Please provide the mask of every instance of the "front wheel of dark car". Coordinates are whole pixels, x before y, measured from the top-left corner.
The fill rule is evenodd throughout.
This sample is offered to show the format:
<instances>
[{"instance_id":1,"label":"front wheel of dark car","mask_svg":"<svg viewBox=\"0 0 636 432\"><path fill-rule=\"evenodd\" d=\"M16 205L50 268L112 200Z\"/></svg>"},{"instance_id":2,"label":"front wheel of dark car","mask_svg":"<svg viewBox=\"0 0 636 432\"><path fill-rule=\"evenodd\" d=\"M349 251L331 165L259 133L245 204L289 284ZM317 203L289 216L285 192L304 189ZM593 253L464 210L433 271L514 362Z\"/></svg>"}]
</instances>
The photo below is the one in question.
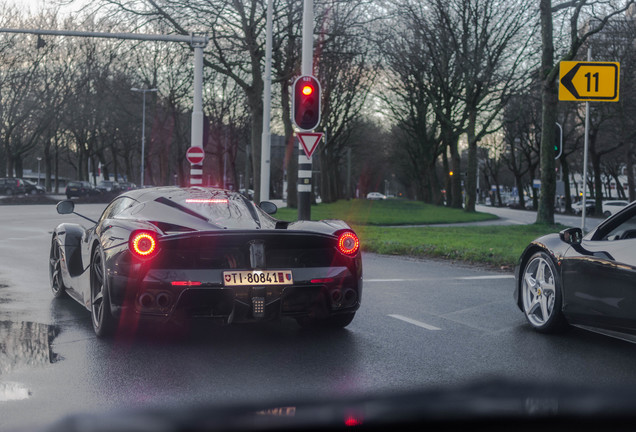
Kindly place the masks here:
<instances>
[{"instance_id":1,"label":"front wheel of dark car","mask_svg":"<svg viewBox=\"0 0 636 432\"><path fill-rule=\"evenodd\" d=\"M563 329L566 323L561 310L562 302L561 281L552 259L544 252L537 252L529 259L522 272L521 289L523 311L528 321L536 331L547 333L553 333Z\"/></svg>"},{"instance_id":2,"label":"front wheel of dark car","mask_svg":"<svg viewBox=\"0 0 636 432\"><path fill-rule=\"evenodd\" d=\"M66 288L63 281L61 265L62 259L61 247L57 241L57 237L53 237L51 244L49 266L50 283L51 289L55 298L60 298L65 294Z\"/></svg>"},{"instance_id":3,"label":"front wheel of dark car","mask_svg":"<svg viewBox=\"0 0 636 432\"><path fill-rule=\"evenodd\" d=\"M107 337L113 335L117 326L117 321L112 314L106 274L104 255L101 249L97 247L94 252L91 264L90 279L91 301L91 317L94 330L97 336L102 337Z\"/></svg>"},{"instance_id":4,"label":"front wheel of dark car","mask_svg":"<svg viewBox=\"0 0 636 432\"><path fill-rule=\"evenodd\" d=\"M340 314L321 319L309 317L300 317L296 319L297 323L303 328L320 329L326 328L329 329L345 328L352 322L355 316L355 311L350 313Z\"/></svg>"}]
</instances>

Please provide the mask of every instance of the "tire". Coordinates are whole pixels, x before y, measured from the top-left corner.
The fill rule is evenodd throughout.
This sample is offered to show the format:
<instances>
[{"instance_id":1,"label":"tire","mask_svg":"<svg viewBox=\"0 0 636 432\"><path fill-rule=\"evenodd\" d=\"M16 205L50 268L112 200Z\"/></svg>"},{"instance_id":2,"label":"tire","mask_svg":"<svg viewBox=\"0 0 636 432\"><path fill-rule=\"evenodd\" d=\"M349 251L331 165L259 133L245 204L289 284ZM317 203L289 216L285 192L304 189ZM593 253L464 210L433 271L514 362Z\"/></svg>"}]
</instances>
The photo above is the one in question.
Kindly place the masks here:
<instances>
[{"instance_id":1,"label":"tire","mask_svg":"<svg viewBox=\"0 0 636 432\"><path fill-rule=\"evenodd\" d=\"M307 317L301 317L296 319L299 326L303 328L318 329L335 329L344 328L352 322L355 316L355 311L350 313L334 315L324 319L318 319Z\"/></svg>"},{"instance_id":2,"label":"tire","mask_svg":"<svg viewBox=\"0 0 636 432\"><path fill-rule=\"evenodd\" d=\"M562 312L562 294L561 281L552 259L544 252L536 252L528 261L521 273L522 277L521 284L522 308L527 320L535 330L544 333L554 333L564 329L566 322Z\"/></svg>"},{"instance_id":3,"label":"tire","mask_svg":"<svg viewBox=\"0 0 636 432\"><path fill-rule=\"evenodd\" d=\"M104 255L100 247L96 247L91 262L90 278L91 312L91 319L95 333L99 337L108 337L113 335L117 326L117 321L113 316L111 312L109 293L107 282Z\"/></svg>"},{"instance_id":4,"label":"tire","mask_svg":"<svg viewBox=\"0 0 636 432\"><path fill-rule=\"evenodd\" d=\"M69 194L66 195L68 200L72 199L71 198L71 195L67 195Z\"/></svg>"},{"instance_id":5,"label":"tire","mask_svg":"<svg viewBox=\"0 0 636 432\"><path fill-rule=\"evenodd\" d=\"M66 291L62 276L61 262L62 258L61 248L57 241L57 237L53 237L50 251L49 268L50 284L53 295L55 298L59 298L63 297Z\"/></svg>"},{"instance_id":6,"label":"tire","mask_svg":"<svg viewBox=\"0 0 636 432\"><path fill-rule=\"evenodd\" d=\"M606 210L603 214L604 217L607 218L610 216L611 216L611 212L607 211Z\"/></svg>"}]
</instances>

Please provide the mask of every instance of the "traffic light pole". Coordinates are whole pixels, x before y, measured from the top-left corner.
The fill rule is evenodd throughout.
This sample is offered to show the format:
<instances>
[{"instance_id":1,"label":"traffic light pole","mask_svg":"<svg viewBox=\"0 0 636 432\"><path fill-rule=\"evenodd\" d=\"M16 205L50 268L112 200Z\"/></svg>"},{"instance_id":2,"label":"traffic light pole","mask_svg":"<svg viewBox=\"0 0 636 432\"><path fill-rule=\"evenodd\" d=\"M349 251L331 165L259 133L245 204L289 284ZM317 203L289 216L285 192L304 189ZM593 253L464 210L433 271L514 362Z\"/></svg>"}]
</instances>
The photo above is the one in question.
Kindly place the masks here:
<instances>
[{"instance_id":1,"label":"traffic light pole","mask_svg":"<svg viewBox=\"0 0 636 432\"><path fill-rule=\"evenodd\" d=\"M301 143L299 141L298 174L298 220L311 220L312 164L312 160L306 157ZM302 46L302 55L301 74L305 76L313 75L313 0L304 0L303 21Z\"/></svg>"},{"instance_id":2,"label":"traffic light pole","mask_svg":"<svg viewBox=\"0 0 636 432\"><path fill-rule=\"evenodd\" d=\"M157 41L189 43L194 52L194 80L191 147L203 147L203 122L202 101L203 51L209 40L208 35L198 35L193 33L189 35L163 35L128 33L112 33L80 31L58 30L26 29L0 28L0 33L13 33L34 34L39 36L38 45L41 46L42 42L40 36L44 35L57 36L66 36L100 38L149 41ZM202 166L192 166L191 173L191 177L193 175L192 171L197 172L202 171ZM194 185L197 181L195 178L195 182L190 182Z\"/></svg>"}]
</instances>

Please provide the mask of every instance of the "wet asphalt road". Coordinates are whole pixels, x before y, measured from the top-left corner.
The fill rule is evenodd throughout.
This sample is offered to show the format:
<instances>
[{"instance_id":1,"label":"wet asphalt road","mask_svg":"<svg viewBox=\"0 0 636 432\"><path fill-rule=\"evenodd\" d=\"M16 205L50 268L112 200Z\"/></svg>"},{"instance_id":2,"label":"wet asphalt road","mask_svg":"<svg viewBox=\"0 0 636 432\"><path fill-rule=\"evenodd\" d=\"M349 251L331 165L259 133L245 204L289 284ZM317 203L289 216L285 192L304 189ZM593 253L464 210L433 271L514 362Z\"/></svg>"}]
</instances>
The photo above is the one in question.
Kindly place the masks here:
<instances>
[{"instance_id":1,"label":"wet asphalt road","mask_svg":"<svg viewBox=\"0 0 636 432\"><path fill-rule=\"evenodd\" d=\"M94 337L88 312L70 299L53 300L48 287L48 261L50 233L58 222L84 223L79 217L57 215L53 206L4 206L0 211L0 430L33 430L75 413L105 413L124 408L149 407L179 408L211 403L218 405L254 401L266 404L324 398L451 386L492 378L544 383L558 382L591 385L636 384L635 345L574 329L562 335L548 337L531 331L512 301L512 274L429 260L415 260L365 254L363 306L348 329L330 333L314 333L300 330L292 319L271 323L222 327L198 326L189 336L175 339L152 334L104 340ZM96 219L104 205L83 205L77 210Z\"/></svg>"}]
</instances>

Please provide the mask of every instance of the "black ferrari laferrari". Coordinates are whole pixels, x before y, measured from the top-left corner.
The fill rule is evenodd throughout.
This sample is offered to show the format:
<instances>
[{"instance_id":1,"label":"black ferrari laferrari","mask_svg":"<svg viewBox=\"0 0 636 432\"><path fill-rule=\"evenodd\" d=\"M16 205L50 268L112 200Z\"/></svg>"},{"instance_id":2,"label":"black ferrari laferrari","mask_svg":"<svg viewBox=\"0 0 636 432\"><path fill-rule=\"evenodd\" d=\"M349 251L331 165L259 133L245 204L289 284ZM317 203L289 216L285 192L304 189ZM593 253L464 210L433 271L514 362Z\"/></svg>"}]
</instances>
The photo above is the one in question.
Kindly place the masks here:
<instances>
[{"instance_id":1,"label":"black ferrari laferrari","mask_svg":"<svg viewBox=\"0 0 636 432\"><path fill-rule=\"evenodd\" d=\"M557 331L569 324L636 343L636 201L618 213L607 219L584 237L580 228L572 228L538 238L527 247L521 256L516 271L515 300L518 306L524 313L528 321L536 330L547 333Z\"/></svg>"},{"instance_id":2,"label":"black ferrari laferrari","mask_svg":"<svg viewBox=\"0 0 636 432\"><path fill-rule=\"evenodd\" d=\"M301 326L343 328L352 321L360 303L362 287L362 267L358 236L344 221L336 220L285 222L269 216L278 210L272 202L263 202L259 207L239 193L213 188L158 187L134 190L119 195L106 208L97 222L75 212L74 201L62 201L56 206L59 214L73 213L90 221L88 229L77 223L63 223L53 231L50 254L50 281L54 297L68 295L86 307L91 313L94 330L99 337L111 335L118 330L132 332L141 321L178 322L200 318L215 320L225 324L277 319L285 316L295 318Z\"/></svg>"}]
</instances>

